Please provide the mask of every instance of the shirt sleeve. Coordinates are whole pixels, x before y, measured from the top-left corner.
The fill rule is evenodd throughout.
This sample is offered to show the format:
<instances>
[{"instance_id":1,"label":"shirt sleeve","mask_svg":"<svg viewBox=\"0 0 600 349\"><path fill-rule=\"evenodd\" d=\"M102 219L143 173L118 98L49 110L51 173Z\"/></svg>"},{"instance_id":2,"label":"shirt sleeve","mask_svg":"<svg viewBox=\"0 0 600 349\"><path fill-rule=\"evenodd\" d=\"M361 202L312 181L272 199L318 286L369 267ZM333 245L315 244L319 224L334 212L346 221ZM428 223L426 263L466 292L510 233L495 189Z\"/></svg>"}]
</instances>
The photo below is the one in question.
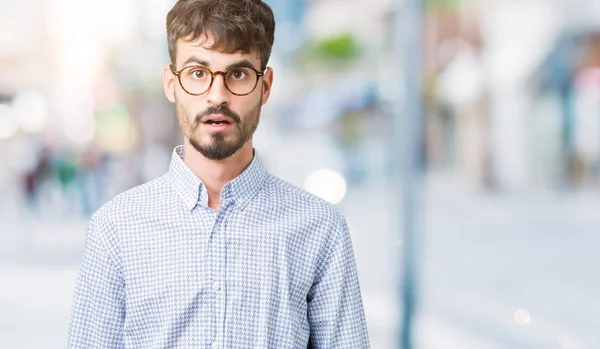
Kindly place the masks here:
<instances>
[{"instance_id":1,"label":"shirt sleeve","mask_svg":"<svg viewBox=\"0 0 600 349\"><path fill-rule=\"evenodd\" d=\"M123 337L123 328L125 313L125 284L116 249L117 245L108 224L99 224L92 218L87 233L84 255L77 279L69 331L69 349L105 348L110 349L117 349L124 348Z\"/></svg>"},{"instance_id":2,"label":"shirt sleeve","mask_svg":"<svg viewBox=\"0 0 600 349\"><path fill-rule=\"evenodd\" d=\"M353 250L347 225L344 219L340 218L334 229L331 240L308 296L308 318L310 329L309 348L346 349L350 348L361 349L370 347Z\"/></svg>"}]
</instances>

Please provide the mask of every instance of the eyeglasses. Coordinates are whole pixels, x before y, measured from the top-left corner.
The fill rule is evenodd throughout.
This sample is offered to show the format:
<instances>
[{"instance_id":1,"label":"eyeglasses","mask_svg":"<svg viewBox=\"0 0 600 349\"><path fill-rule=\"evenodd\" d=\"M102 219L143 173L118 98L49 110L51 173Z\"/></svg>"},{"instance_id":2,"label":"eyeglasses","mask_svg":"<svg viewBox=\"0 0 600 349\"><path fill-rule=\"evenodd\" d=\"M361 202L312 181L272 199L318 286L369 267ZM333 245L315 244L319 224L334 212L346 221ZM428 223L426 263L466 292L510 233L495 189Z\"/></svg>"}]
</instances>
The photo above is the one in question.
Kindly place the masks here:
<instances>
[{"instance_id":1,"label":"eyeglasses","mask_svg":"<svg viewBox=\"0 0 600 349\"><path fill-rule=\"evenodd\" d=\"M237 96L244 96L253 92L257 86L259 78L265 74L251 67L234 67L224 72L220 71L213 72L204 66L197 65L195 66L187 66L178 71L174 71L171 65L171 72L178 77L179 82L183 90L187 93L195 96L204 94L210 89L215 79L216 75L222 75L224 84L228 91Z\"/></svg>"}]
</instances>

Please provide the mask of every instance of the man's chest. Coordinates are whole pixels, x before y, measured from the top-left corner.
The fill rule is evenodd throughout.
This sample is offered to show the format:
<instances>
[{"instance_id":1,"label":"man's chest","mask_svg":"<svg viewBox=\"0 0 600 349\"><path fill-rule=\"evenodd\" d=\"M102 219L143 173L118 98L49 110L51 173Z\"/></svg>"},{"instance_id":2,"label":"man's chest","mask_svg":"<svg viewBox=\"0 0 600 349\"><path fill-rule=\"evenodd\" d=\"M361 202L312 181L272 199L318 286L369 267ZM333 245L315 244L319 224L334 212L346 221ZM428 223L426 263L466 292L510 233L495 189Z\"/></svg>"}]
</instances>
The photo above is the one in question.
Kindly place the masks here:
<instances>
[{"instance_id":1,"label":"man's chest","mask_svg":"<svg viewBox=\"0 0 600 349\"><path fill-rule=\"evenodd\" d=\"M277 295L286 295L300 300L304 299L312 283L317 266L318 248L311 246L310 231L297 224L293 224L284 220L234 219L230 217L223 219L218 218L212 219L194 219L163 222L149 222L137 232L128 236L128 240L123 242L122 257L128 297L132 299L159 298L183 299L200 295L209 295L217 290L228 295L227 302L237 298L259 302Z\"/></svg>"}]
</instances>

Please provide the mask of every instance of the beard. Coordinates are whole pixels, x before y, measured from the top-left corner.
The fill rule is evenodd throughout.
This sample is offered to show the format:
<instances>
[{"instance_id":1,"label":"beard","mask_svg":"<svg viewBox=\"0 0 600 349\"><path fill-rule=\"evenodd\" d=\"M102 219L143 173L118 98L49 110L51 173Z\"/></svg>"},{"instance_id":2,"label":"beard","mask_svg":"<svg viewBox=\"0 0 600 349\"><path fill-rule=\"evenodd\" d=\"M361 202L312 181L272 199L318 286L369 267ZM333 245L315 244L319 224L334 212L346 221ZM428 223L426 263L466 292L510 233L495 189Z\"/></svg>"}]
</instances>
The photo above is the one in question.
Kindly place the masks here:
<instances>
[{"instance_id":1,"label":"beard","mask_svg":"<svg viewBox=\"0 0 600 349\"><path fill-rule=\"evenodd\" d=\"M184 130L192 147L208 159L219 161L228 158L237 152L247 142L251 139L258 125L259 117L262 105L260 100L258 105L247 113L243 121L238 114L234 112L225 105L221 106L220 108L210 107L203 112L196 115L191 123L187 123L183 120L190 120L187 114L179 104L177 104L177 112L180 123ZM226 131L217 131L205 135L198 132L204 118L214 114L221 114L230 117L234 124L233 128Z\"/></svg>"}]
</instances>

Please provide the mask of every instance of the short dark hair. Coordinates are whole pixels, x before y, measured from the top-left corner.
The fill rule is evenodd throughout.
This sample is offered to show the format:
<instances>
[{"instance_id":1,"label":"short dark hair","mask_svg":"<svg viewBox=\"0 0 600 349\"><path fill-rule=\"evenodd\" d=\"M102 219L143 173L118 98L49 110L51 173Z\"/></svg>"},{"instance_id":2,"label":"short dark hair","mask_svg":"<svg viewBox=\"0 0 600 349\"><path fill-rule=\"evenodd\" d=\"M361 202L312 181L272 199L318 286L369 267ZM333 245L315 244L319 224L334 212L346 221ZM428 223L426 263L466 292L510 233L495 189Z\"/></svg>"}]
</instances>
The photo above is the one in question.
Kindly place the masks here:
<instances>
[{"instance_id":1,"label":"short dark hair","mask_svg":"<svg viewBox=\"0 0 600 349\"><path fill-rule=\"evenodd\" d=\"M265 69L270 56L274 40L275 20L271 8L261 0L179 0L168 13L166 20L169 53L172 64L176 62L176 44L179 39L190 40L195 40L202 36L206 38L210 37L213 41L212 45L207 49L228 53L242 52L247 53L255 52L260 55L261 63L261 70Z\"/></svg>"}]
</instances>

